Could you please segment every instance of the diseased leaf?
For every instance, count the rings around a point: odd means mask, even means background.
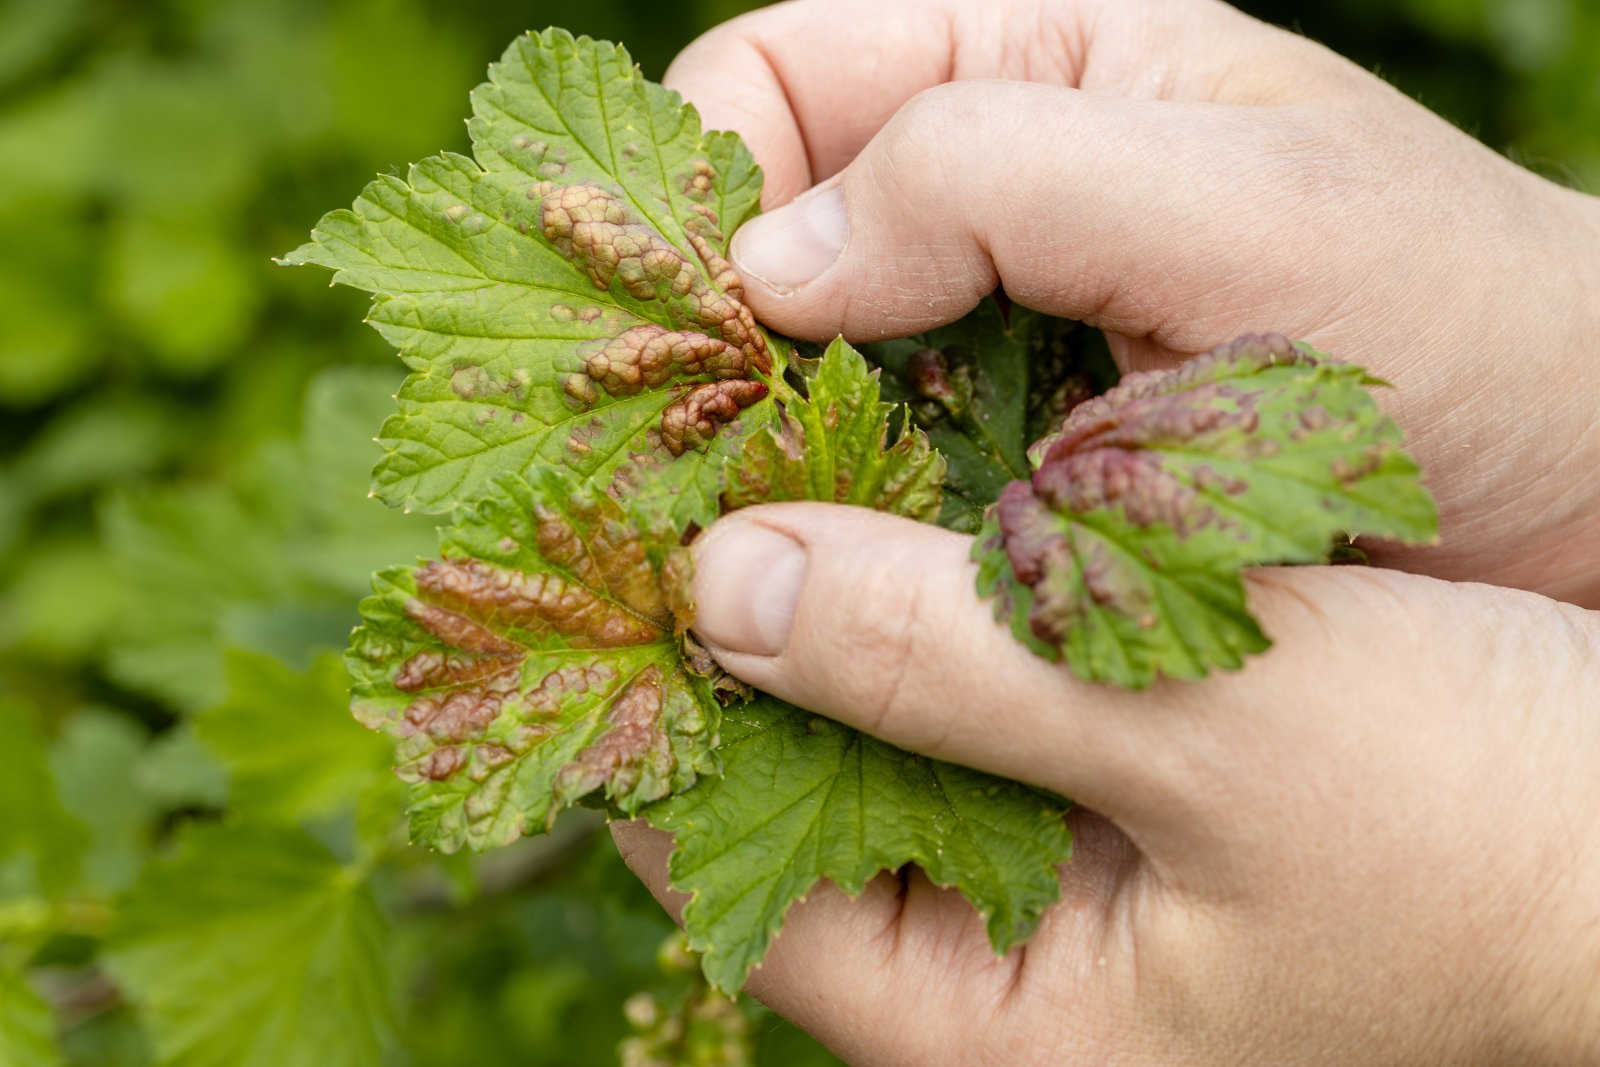
[[[1348,533],[1424,543],[1436,534],[1436,510],[1394,423],[1380,413],[1368,390],[1379,383],[1363,371],[1277,336],[1245,337],[1171,370],[1130,375],[1109,393],[1078,405],[1058,432],[1037,445],[1038,470],[1005,488],[974,548],[980,593],[996,596],[996,611],[1035,652],[1064,660],[1081,677],[1139,688],[1157,677],[1199,678],[1215,667],[1234,668],[1270,643],[1248,612],[1240,572],[1248,565],[1326,561],[1336,536]]]
[[[22,973],[0,965],[0,1063],[8,1067],[58,1067],[63,1062],[56,1041],[56,1025],[53,1010],[31,987]]]
[[[938,516],[945,463],[931,448],[926,435],[903,424],[891,442],[889,428],[896,406],[880,402],[879,371],[870,370],[861,355],[841,338],[827,348],[814,374],[806,380],[808,398],[782,403],[776,425],[750,435],[736,460],[730,460],[723,503],[728,510],[768,501],[817,500],[871,507],[930,522]]]
[[[976,532],[984,512],[1010,480],[1028,476],[1027,444],[1055,427],[1076,402],[1102,391],[1115,381],[1116,371],[1098,333],[1068,322],[988,298],[961,320],[916,336],[864,346],[865,355],[886,369],[885,396],[905,404],[948,465],[939,524],[963,532]]]
[[[338,654],[324,653],[304,672],[296,671],[268,655],[232,648],[226,655],[227,700],[193,718],[193,729],[203,744],[221,760],[229,775],[229,813],[239,818],[286,822],[329,814],[348,807],[374,785],[387,785],[389,760],[385,745],[353,724],[347,715],[349,676]]]
[[[471,97],[473,157],[437,155],[413,166],[405,179],[384,176],[367,187],[352,209],[331,212],[315,228],[311,241],[282,262],[331,267],[338,282],[374,293],[371,321],[413,369],[381,434],[386,453],[375,471],[375,490],[387,501],[439,512],[486,496],[499,472],[528,470],[534,463],[563,465],[587,485],[609,487],[633,509],[670,517],[678,527],[714,518],[722,466],[740,438],[772,415],[761,377],[782,360],[744,305],[738,279],[725,260],[727,234],[758,209],[760,172],[734,134],[702,133],[697,114],[675,94],[643,79],[624,49],[553,29],[517,39]]]
[[[380,572],[375,595],[362,603],[363,626],[354,634],[348,663],[355,682],[352,708],[359,721],[398,737],[398,772],[412,784],[413,840],[448,851],[504,845],[522,834],[543,832],[560,809],[597,793],[625,814],[688,785],[712,768],[718,713],[710,682],[685,669],[661,569],[677,538],[644,535],[611,498],[550,469],[535,484],[505,475],[491,496],[442,534],[440,560]]]
[[[672,886],[693,896],[682,916],[691,947],[702,953],[706,977],[722,991],[736,992],[777,933],[789,906],[825,878],[854,896],[874,874],[916,862],[936,884],[958,888],[983,915],[991,942],[999,953],[1027,937],[1043,912],[1060,894],[1056,866],[1070,857],[1071,837],[1062,818],[1066,805],[1027,787],[908,753],[764,695],[751,704],[724,713],[720,750],[725,770],[683,794],[646,809],[646,819],[677,837],[670,865]]]
[[[103,959],[119,986],[140,1011],[161,1063],[173,1067],[362,1067],[381,1062],[393,1042],[395,1007],[387,960],[387,932],[371,892],[357,871],[339,864],[315,838],[284,828],[193,825],[185,832],[176,854],[149,867],[124,904]]]

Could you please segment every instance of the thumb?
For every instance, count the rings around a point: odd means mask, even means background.
[[[1313,210],[1305,172],[1317,173],[1300,147],[1314,142],[1287,109],[1128,99],[1024,82],[959,80],[926,90],[908,101],[843,171],[789,204],[751,220],[734,235],[731,254],[758,318],[784,333],[823,341],[840,333],[857,341],[904,335],[957,319],[1001,283],[1012,298],[1029,307],[1183,350],[1197,350],[1270,320],[1278,329],[1295,306],[1294,274],[1308,269],[1303,250],[1328,223],[1326,210]],[[1269,241],[1280,230],[1296,240]],[[1257,293],[1273,307],[1255,307]]]

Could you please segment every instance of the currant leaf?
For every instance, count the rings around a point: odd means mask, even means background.
[[[283,827],[192,824],[182,832],[175,852],[148,867],[120,908],[103,959],[119,990],[138,1008],[159,1062],[177,1067],[356,1067],[383,1062],[395,1051],[396,989],[389,973],[388,932],[372,892],[358,869],[342,865],[313,836]]]
[[[1057,432],[1035,445],[1036,471],[1004,488],[974,546],[980,594],[996,597],[996,612],[1036,653],[1064,661],[1083,678],[1142,689],[1157,677],[1200,678],[1216,667],[1232,669],[1270,643],[1248,611],[1240,571],[1259,564],[1325,562],[1338,535],[1366,535],[1420,544],[1436,537],[1436,510],[1394,423],[1380,412],[1368,389],[1381,383],[1360,370],[1277,336],[1251,336],[1221,347],[1174,369],[1130,375],[1109,392],[1078,405]]]
[[[871,370],[860,354],[841,338],[831,343],[806,383],[807,397],[781,404],[777,424],[749,436],[737,461],[730,461],[723,505],[730,510],[766,501],[819,500],[870,507],[930,522],[938,516],[946,463],[930,446],[927,435],[901,422],[900,430],[890,441],[890,420],[897,406],[880,402],[879,371]]]
[[[440,559],[378,573],[346,659],[354,682],[352,710],[361,723],[396,736],[398,773],[411,784],[412,839],[445,851],[505,845],[524,833],[543,832],[561,809],[596,794],[625,814],[693,783],[697,775],[712,770],[719,710],[711,682],[684,665],[664,572],[677,540],[672,535],[644,533],[612,498],[553,469],[529,480],[504,475],[487,498],[442,533]]]
[[[1058,865],[1070,858],[1071,836],[1063,820],[1066,804],[1022,785],[902,751],[857,731],[763,695],[724,716],[720,750],[725,772],[644,811],[651,823],[677,837],[669,868],[673,887],[692,896],[683,913],[684,929],[712,984],[725,992],[737,991],[779,931],[788,908],[825,878],[853,896],[877,873],[916,863],[935,884],[958,888],[983,916],[991,943],[999,953],[1026,938],[1059,891]]]
[[[370,320],[412,370],[379,437],[387,452],[375,470],[375,491],[387,502],[438,512],[485,496],[498,473],[554,463],[573,471],[583,484],[609,488],[632,509],[667,517],[679,527],[713,519],[723,464],[742,436],[772,416],[764,377],[781,369],[784,356],[744,306],[738,279],[725,259],[727,234],[758,209],[761,173],[734,134],[702,132],[697,114],[675,94],[644,79],[623,48],[550,29],[515,41],[472,95],[472,158],[447,154],[424,159],[403,178],[383,177],[368,186],[352,208],[325,215],[307,243],[281,262],[331,267],[336,281],[374,294]]]

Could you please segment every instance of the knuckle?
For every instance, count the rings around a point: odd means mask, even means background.
[[[847,625],[839,629],[843,647],[838,649],[838,662],[849,665],[843,670],[849,680],[847,697],[859,706],[859,720],[868,733],[892,732],[904,742],[907,726],[924,710],[912,697],[911,679],[918,676],[916,666],[927,658],[926,600],[919,583],[895,580],[886,569],[860,580],[850,592],[851,613]]]
[[[897,168],[913,173],[939,172],[943,168],[955,134],[962,124],[962,112],[968,110],[966,102],[970,94],[958,83],[946,83],[920,91],[904,103],[885,126],[881,135],[887,154]]]

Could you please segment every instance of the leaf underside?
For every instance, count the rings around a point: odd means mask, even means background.
[[[718,708],[707,680],[691,674],[682,662],[676,624],[661,571],[674,539],[644,536],[612,498],[551,469],[533,483],[512,475],[499,479],[497,492],[442,533],[440,558],[417,566],[393,568],[377,575],[346,659],[354,681],[352,710],[361,722],[397,737],[398,774],[411,784],[412,839],[448,851],[505,845],[525,833],[542,832],[560,809],[596,793],[625,815],[693,782],[697,774],[712,770]]]

